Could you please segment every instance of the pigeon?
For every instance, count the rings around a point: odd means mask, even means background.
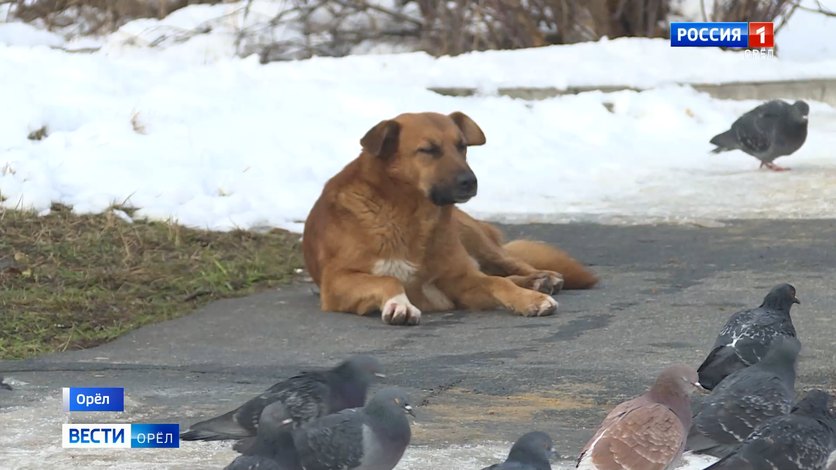
[[[774,100],[763,104],[744,114],[733,123],[730,130],[714,136],[709,143],[718,146],[711,152],[716,153],[738,149],[759,159],[762,166],[777,171],[790,170],[772,163],[776,158],[792,154],[804,144],[807,136],[809,105],[803,101],[796,101],[792,105],[780,100]]]
[[[236,409],[220,416],[194,424],[180,435],[182,440],[211,440],[244,439],[256,435],[260,414],[265,407],[274,402],[280,402],[284,404],[294,421],[294,427],[319,417],[345,409],[362,406],[365,402],[367,390],[375,377],[382,377],[380,364],[375,358],[368,356],[356,356],[327,371],[305,372],[274,385],[257,397],[248,401]],[[252,444],[252,440],[245,440],[240,447],[245,448]]]
[[[672,469],[684,450],[686,435],[691,423],[690,394],[701,389],[696,372],[692,367],[676,365],[663,370],[649,391],[640,396],[620,404],[609,413],[600,427],[581,452],[576,467],[582,470],[665,470]]]
[[[302,468],[306,470],[391,470],[398,464],[411,438],[410,424],[406,414],[414,415],[412,408],[403,392],[396,388],[385,388],[376,393],[363,408],[348,409],[318,419],[303,425],[292,432],[294,448],[286,452],[296,452]]]
[[[811,390],[805,396],[792,410],[789,415],[773,418],[760,425],[740,446],[736,451],[711,466],[706,470],[825,470],[829,456],[836,446],[836,419],[829,413],[828,404],[831,398],[829,394],[820,390]]]
[[[701,408],[693,418],[687,444],[688,449],[696,453],[707,454],[722,458],[730,453],[753,432],[758,425],[771,418],[784,415],[790,411],[795,395],[794,388],[797,358],[801,345],[797,338],[782,337],[773,341],[766,356],[758,363],[750,367],[736,371],[721,382],[703,402]]]
[[[725,325],[716,339],[712,350],[698,369],[701,386],[711,390],[727,376],[737,370],[753,365],[763,358],[772,340],[778,336],[797,337],[790,315],[790,310],[793,304],[799,304],[795,288],[789,284],[780,284],[771,290],[758,308],[741,311],[732,315]]]
[[[293,420],[284,404],[280,402],[274,402],[264,408],[260,416],[256,438],[247,455],[238,456],[225,470],[296,470],[301,468],[297,455],[293,450],[293,445],[291,432]]]
[[[534,431],[523,435],[515,442],[511,449],[507,459],[504,463],[494,464],[481,470],[551,470],[550,460],[556,456],[550,436],[544,432]]]

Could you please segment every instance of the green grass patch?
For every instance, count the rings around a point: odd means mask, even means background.
[[[190,229],[175,224],[137,220],[132,223],[126,222],[110,211],[99,215],[75,215],[66,207],[55,205],[49,215],[41,217],[31,212],[0,209],[0,359],[26,358],[50,352],[87,348],[109,341],[139,326],[180,316],[211,300],[244,295],[291,281],[302,266],[299,236],[279,229],[260,234],[245,231],[215,232]]]

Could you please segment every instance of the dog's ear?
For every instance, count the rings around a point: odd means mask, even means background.
[[[400,124],[392,120],[383,120],[367,132],[362,138],[360,142],[364,150],[372,155],[382,158],[386,158],[392,155],[397,151],[400,128]]]
[[[486,143],[486,138],[483,132],[480,128],[470,117],[463,113],[457,111],[450,114],[449,116],[460,129],[464,136],[468,146],[482,145]]]

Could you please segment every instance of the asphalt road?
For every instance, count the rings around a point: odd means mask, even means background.
[[[836,388],[836,328],[832,319],[836,306],[836,221],[818,221],[732,221],[721,227],[674,226],[534,225],[504,227],[509,238],[524,237],[553,242],[593,266],[602,279],[600,286],[590,291],[569,291],[558,294],[559,312],[553,317],[523,318],[504,312],[428,314],[417,327],[384,326],[378,318],[320,312],[310,284],[301,283],[251,297],[217,302],[183,318],[143,328],[101,347],[52,355],[33,360],[0,362],[0,374],[12,377],[17,390],[0,393],[0,418],[19,428],[0,436],[0,444],[17,447],[11,459],[43,458],[61,463],[60,438],[27,439],[26,426],[41,426],[45,433],[55,432],[56,422],[101,420],[188,423],[227,410],[284,377],[309,366],[330,365],[355,352],[378,355],[387,369],[386,383],[404,386],[412,393],[418,414],[413,443],[433,447],[509,440],[534,427],[551,433],[561,454],[574,455],[611,406],[644,390],[662,368],[675,362],[699,365],[724,320],[734,311],[759,304],[768,289],[781,281],[795,284],[802,304],[794,309],[793,318],[804,346],[799,369],[799,387]],[[91,415],[66,417],[56,408],[61,386],[109,385],[126,387],[128,411],[115,419]],[[86,454],[74,453],[73,462],[83,466]]]

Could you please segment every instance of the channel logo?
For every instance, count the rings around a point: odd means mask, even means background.
[[[62,448],[112,448],[116,449],[137,448],[179,448],[179,424],[62,424]]]
[[[740,48],[753,48],[757,49],[774,47],[774,22],[671,22],[670,27],[670,35],[671,47],[717,47]]]

